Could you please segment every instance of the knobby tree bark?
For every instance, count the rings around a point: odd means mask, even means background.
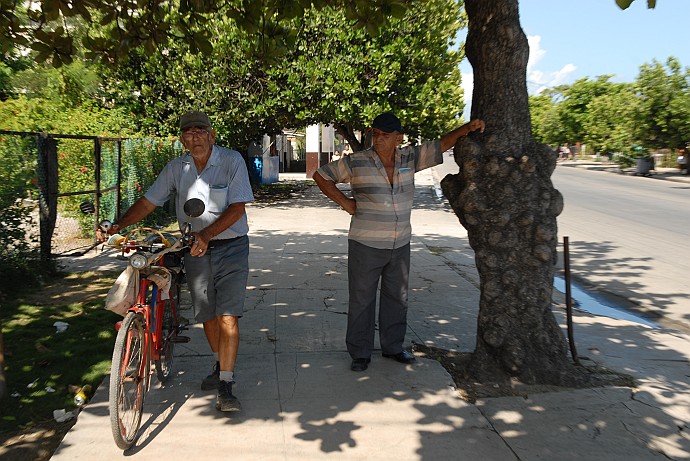
[[[471,374],[483,381],[505,382],[513,376],[526,383],[571,385],[578,374],[568,358],[565,338],[551,310],[552,289],[557,247],[557,217],[563,209],[563,197],[553,186],[550,177],[556,166],[556,155],[548,146],[537,144],[532,137],[526,80],[529,46],[519,21],[518,0],[464,0],[469,19],[466,53],[474,71],[474,87],[471,117],[484,119],[487,128],[483,134],[475,133],[456,144],[454,154],[460,173],[447,176],[442,182],[442,189],[463,226],[468,230],[469,242],[474,250],[481,286],[476,347],[470,365]]]

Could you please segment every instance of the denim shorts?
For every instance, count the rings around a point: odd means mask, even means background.
[[[239,317],[243,316],[246,287],[249,270],[248,266],[249,240],[247,235],[233,239],[211,241],[205,255],[200,257],[194,257],[187,253],[184,259],[187,284],[190,291],[195,314],[195,321],[200,322],[205,322],[220,316],[232,316]]]

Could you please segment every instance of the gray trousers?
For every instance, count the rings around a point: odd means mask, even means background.
[[[348,351],[352,358],[370,358],[374,345],[377,290],[380,282],[379,317],[379,336],[382,352],[386,354],[396,354],[402,352],[407,326],[408,290],[410,263],[410,244],[394,250],[385,250],[369,247],[353,240],[348,240],[348,261],[349,305],[346,343]]]

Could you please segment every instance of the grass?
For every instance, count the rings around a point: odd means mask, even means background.
[[[16,433],[53,420],[53,411],[58,409],[75,410],[74,395],[83,384],[89,384],[95,389],[109,371],[113,345],[116,334],[114,323],[122,317],[104,309],[105,295],[114,282],[116,274],[88,272],[63,275],[51,280],[40,288],[22,292],[9,298],[1,300],[0,313],[5,354],[5,371],[7,391],[0,404],[0,434]],[[57,321],[69,324],[65,332],[59,333],[54,325]]]

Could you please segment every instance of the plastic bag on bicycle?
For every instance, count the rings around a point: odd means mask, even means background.
[[[106,296],[105,305],[105,309],[116,313],[124,317],[130,307],[136,302],[137,292],[137,287],[139,274],[137,270],[128,265],[126,269],[120,274]]]
[[[129,265],[120,275],[107,294],[105,302],[105,309],[116,313],[124,317],[130,307],[136,303],[137,289],[137,283],[140,272]],[[148,273],[146,277],[158,286],[162,300],[170,299],[169,293],[173,277],[172,271],[163,267],[153,266],[147,270]]]

